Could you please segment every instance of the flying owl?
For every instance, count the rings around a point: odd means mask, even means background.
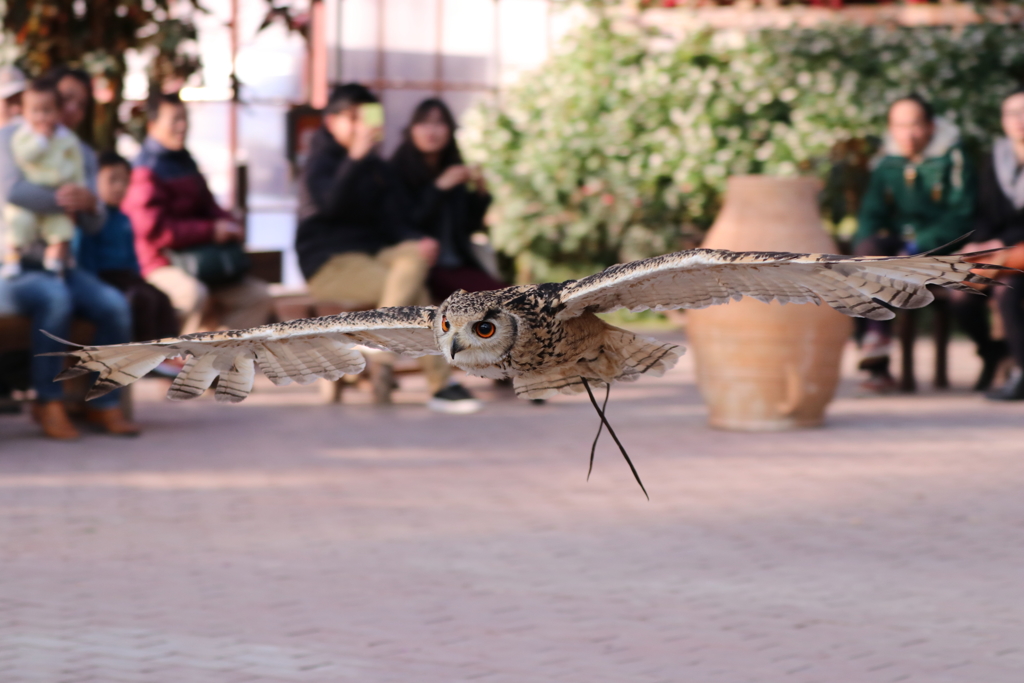
[[[631,311],[703,308],[748,296],[764,302],[827,304],[846,315],[880,320],[894,318],[893,308],[920,308],[934,300],[928,284],[975,292],[969,284],[988,284],[994,280],[972,272],[1000,267],[965,261],[991,252],[939,256],[927,254],[902,257],[846,257],[834,255],[694,249],[618,265],[583,279],[472,293],[457,291],[436,307],[395,307],[283,322],[248,329],[194,334],[148,342],[80,348],[66,353],[73,363],[55,379],[62,380],[92,372],[100,374],[87,398],[94,398],[138,380],[167,358],[187,357],[185,365],[168,390],[168,398],[178,400],[199,397],[218,379],[215,394],[217,401],[240,402],[251,392],[257,365],[274,384],[309,383],[320,377],[331,380],[361,372],[366,364],[357,344],[410,356],[437,355],[470,374],[493,378],[512,378],[517,396],[533,399],[587,391],[602,420],[625,455],[590,387],[608,387],[615,381],[634,381],[644,374],[659,376],[674,365],[683,350],[679,345],[653,340],[609,324],[595,314],[626,308]]]

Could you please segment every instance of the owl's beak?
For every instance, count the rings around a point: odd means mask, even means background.
[[[454,359],[457,353],[466,348],[465,346],[461,344],[457,336],[453,338],[451,349],[451,357]]]

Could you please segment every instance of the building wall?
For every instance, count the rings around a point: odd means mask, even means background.
[[[295,232],[296,186],[287,163],[285,115],[291,105],[307,103],[316,89],[306,82],[311,60],[320,60],[330,85],[359,80],[380,93],[386,112],[384,154],[393,152],[414,107],[424,98],[439,95],[445,99],[458,117],[478,99],[500,97],[500,90],[543,62],[575,18],[572,12],[553,11],[548,0],[323,0],[321,34],[312,44],[323,45],[324,54],[308,55],[305,40],[276,27],[257,33],[266,5],[262,0],[239,0],[239,54],[236,62],[243,103],[236,111],[239,160],[249,163],[249,246],[285,252],[284,281],[289,288],[303,285],[292,246]],[[232,106],[223,100],[230,89],[230,0],[203,0],[210,13],[197,18],[204,71],[183,94],[188,96],[192,123],[188,144],[219,200],[230,205],[232,161],[228,145]]]
[[[477,100],[495,98],[501,86],[514,82],[521,73],[539,65],[548,55],[560,29],[559,17],[553,13],[547,0],[328,0],[326,35],[328,72],[331,82],[361,81],[381,93],[387,114],[385,153],[394,149],[413,109],[423,98],[442,95],[458,116]]]

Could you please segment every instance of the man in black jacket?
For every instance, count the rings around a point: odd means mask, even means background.
[[[374,307],[430,304],[425,284],[428,271],[437,258],[439,246],[435,239],[422,235],[402,219],[395,197],[391,170],[374,150],[383,135],[379,100],[363,85],[353,83],[335,87],[324,112],[324,125],[314,134],[300,184],[299,217],[296,245],[300,266],[312,295],[319,300]],[[434,395],[429,407],[444,412],[469,413],[481,406],[462,386],[449,384],[450,369],[440,357],[426,356],[422,362]],[[393,379],[393,357],[381,353],[372,365],[375,398],[380,404],[389,402]]]
[[[973,243],[964,246],[964,251],[972,251],[1024,245],[1024,88],[1011,92],[1004,100],[1001,107],[1002,125],[1005,136],[996,138],[991,154],[986,158],[979,176],[979,191]],[[1003,324],[1009,351],[1018,365],[1009,379],[1003,386],[988,393],[989,398],[997,400],[1024,400],[1024,274],[1011,272],[1002,276],[1008,287],[990,287],[989,292],[996,300]],[[978,316],[987,326],[987,306],[977,297],[968,297],[979,311]],[[997,262],[1008,257],[1008,252],[990,257],[985,261]]]

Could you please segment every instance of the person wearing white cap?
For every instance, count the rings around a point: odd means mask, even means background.
[[[21,108],[21,95],[27,86],[28,81],[24,73],[15,66],[7,65],[0,68],[0,148],[9,149],[12,136],[20,122]],[[15,164],[0,164],[0,189],[6,189],[13,185],[21,173]],[[2,218],[0,218],[0,228],[2,228]],[[0,230],[0,238],[4,231]]]
[[[26,79],[20,69],[10,65],[0,66],[0,147],[9,146],[9,133],[13,135],[14,125],[7,129],[7,124],[21,114],[21,93],[25,87]],[[21,409],[10,398],[11,389],[4,377],[0,376],[0,412],[17,412]],[[0,283],[0,316],[18,312],[12,293],[5,283]],[[0,166],[0,186],[6,187],[6,176],[16,177],[17,169]],[[0,216],[0,251],[5,248],[4,228],[2,216]]]
[[[27,86],[27,80],[25,74],[15,66],[7,65],[0,68],[0,127],[6,126],[8,122],[21,114],[21,94]]]

